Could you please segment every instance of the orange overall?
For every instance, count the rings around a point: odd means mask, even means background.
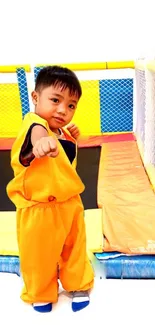
[[[83,206],[79,195],[84,190],[84,186],[74,167],[75,160],[71,163],[61,143],[51,131],[46,121],[33,113],[28,113],[25,118],[21,129],[12,149],[11,164],[14,171],[14,179],[7,185],[7,192],[9,197],[15,205],[17,210],[17,232],[21,271],[24,282],[24,286],[21,297],[24,301],[29,303],[42,302],[56,302],[58,297],[58,264],[59,266],[59,278],[65,291],[72,291],[87,290],[93,287],[94,274],[90,263],[86,254],[86,243]],[[29,163],[23,165],[21,159],[21,153],[26,144],[28,133],[35,124],[39,124],[47,129],[48,133],[57,139],[59,151],[59,155],[55,158],[45,157],[38,159],[34,159]],[[74,143],[74,139],[69,134],[65,132],[67,140]]]

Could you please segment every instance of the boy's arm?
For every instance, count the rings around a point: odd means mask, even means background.
[[[52,157],[55,158],[58,154],[59,152],[56,140],[51,136],[50,137],[47,131],[47,130],[38,125],[39,126],[34,127],[32,131],[31,137],[31,141],[33,148],[32,152],[36,158],[40,158],[46,156]]]
[[[31,133],[31,143],[33,147],[34,147],[37,141],[44,137],[48,137],[48,133],[46,129],[43,126],[39,125],[35,125],[32,130]]]
[[[45,127],[39,124],[33,123],[30,127],[27,133],[23,144],[21,148],[19,159],[21,164],[26,167],[30,165],[31,162],[35,157],[33,153],[33,147],[38,140],[44,136],[44,137],[49,135]]]
[[[56,157],[58,154],[58,150],[56,141],[53,137],[49,136],[48,132],[44,126],[37,124],[36,125],[32,125],[27,135],[24,143],[21,150],[20,155],[20,161],[22,165],[26,167],[29,166],[31,162],[35,157],[38,158],[45,157],[43,156]]]

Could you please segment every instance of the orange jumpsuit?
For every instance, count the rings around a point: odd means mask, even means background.
[[[14,171],[14,177],[7,187],[7,192],[9,197],[15,205],[17,210],[17,236],[18,240],[21,272],[24,282],[24,286],[21,297],[24,301],[29,303],[42,302],[56,302],[58,297],[58,264],[59,266],[59,278],[65,291],[76,291],[87,290],[93,287],[94,275],[93,270],[86,254],[86,241],[84,219],[84,211],[79,194],[84,190],[84,186],[81,180],[77,174],[74,166],[76,159],[69,160],[67,152],[61,143],[49,128],[48,123],[34,113],[28,113],[25,117],[21,129],[12,149],[11,158],[11,164]],[[34,159],[30,162],[22,157],[22,153],[26,153],[32,127],[37,124],[39,124],[47,129],[48,133],[57,139],[59,151],[59,155],[55,158],[45,157],[38,159]],[[65,130],[66,142],[73,147],[75,147],[75,141]]]

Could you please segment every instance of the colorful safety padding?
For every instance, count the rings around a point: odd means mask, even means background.
[[[124,79],[93,80],[82,80],[81,83],[83,95],[79,102],[78,109],[73,120],[80,128],[83,135],[99,135],[108,132],[130,132],[133,128],[133,79],[129,78]],[[16,137],[23,117],[26,113],[30,111],[30,107],[28,90],[27,77],[24,68],[17,68],[17,84],[0,84],[0,118],[2,127],[0,130],[0,138],[11,138]],[[35,79],[40,68],[34,68],[34,79]]]
[[[83,81],[81,82],[83,93],[83,95],[79,103],[77,113],[76,113],[73,121],[78,124],[80,128],[83,135],[99,135],[102,133],[125,132],[129,132],[133,130],[133,79],[109,79],[107,80],[99,80]]]

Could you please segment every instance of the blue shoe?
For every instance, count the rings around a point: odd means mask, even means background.
[[[41,313],[47,313],[52,311],[52,303],[46,303],[48,304],[42,303],[38,304],[40,303],[34,303],[33,306],[34,310]]]
[[[89,305],[90,301],[88,293],[88,291],[75,291],[74,293],[73,291],[72,305],[72,309],[74,312],[79,311],[83,309]]]
[[[73,312],[76,312],[81,310],[87,307],[90,303],[90,301],[82,301],[84,302],[80,302],[76,303],[77,302],[72,302],[72,308]]]

